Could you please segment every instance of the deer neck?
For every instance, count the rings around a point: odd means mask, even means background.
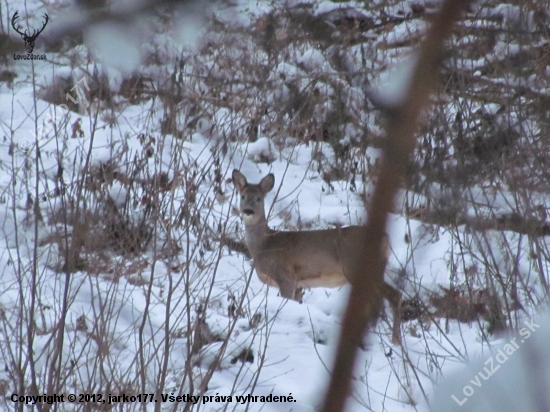
[[[251,223],[245,224],[245,241],[252,258],[255,259],[257,255],[261,245],[266,237],[275,232],[268,227],[266,218],[264,216],[255,223]]]

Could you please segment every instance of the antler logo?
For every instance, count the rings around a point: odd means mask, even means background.
[[[45,13],[44,16],[45,20],[41,29],[39,30],[34,30],[32,35],[29,35],[26,29],[24,32],[20,32],[21,26],[16,22],[19,16],[18,15],[18,11],[16,11],[12,18],[12,26],[17,33],[21,35],[21,36],[25,42],[25,46],[28,53],[32,53],[33,51],[36,39],[46,26],[49,20],[48,14]]]

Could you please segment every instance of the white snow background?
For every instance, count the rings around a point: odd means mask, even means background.
[[[248,53],[250,44],[243,40],[242,49],[211,50],[211,54],[194,59],[195,41],[219,41],[219,32],[206,33],[201,21],[181,12],[185,27],[179,27],[177,17],[161,32],[155,22],[135,22],[131,32],[115,24],[86,31],[85,42],[61,53],[46,52],[50,60],[9,62],[18,73],[15,82],[0,84],[0,125],[3,136],[0,146],[0,390],[4,396],[0,408],[13,411],[12,392],[25,396],[11,366],[27,356],[28,315],[34,309],[34,368],[38,382],[47,382],[55,354],[54,342],[66,284],[69,297],[63,346],[59,355],[65,380],[59,393],[139,393],[185,394],[202,383],[210,365],[216,362],[205,396],[233,396],[232,403],[208,402],[192,410],[315,411],[322,405],[349,287],[307,290],[302,304],[280,298],[276,289],[266,287],[251,270],[251,260],[222,244],[224,235],[243,242],[242,223],[234,210],[238,203],[230,177],[236,167],[254,184],[269,172],[275,174],[276,188],[266,196],[270,227],[286,231],[329,228],[365,222],[365,206],[361,194],[370,192],[373,181],[338,179],[326,182],[319,165],[335,163],[336,154],[331,144],[266,133],[263,125],[271,114],[249,113],[239,101],[224,104],[224,94],[246,89],[211,90],[201,76],[237,77],[238,66],[225,71],[218,60]],[[385,313],[359,350],[348,411],[427,411],[439,384],[470,359],[486,359],[511,338],[486,334],[487,321],[464,323],[439,317],[402,323],[403,347],[391,345],[391,316],[387,303]],[[90,183],[82,168],[88,160],[90,171],[112,164],[119,177],[101,183],[116,206],[137,222],[144,213],[147,182],[163,173],[172,184],[156,198],[163,217],[155,223],[153,238],[141,253],[121,254],[108,249],[96,260],[88,258],[88,268],[66,276],[61,269],[65,255],[56,237],[66,228],[58,218],[74,204],[103,210],[100,197],[76,198],[78,186]],[[405,217],[404,206],[423,199],[402,191],[390,216],[388,232],[392,250],[385,278],[408,298],[417,295],[422,299],[465,278],[466,268],[480,265],[477,255],[457,252],[457,238],[469,238],[466,230],[456,232]],[[185,62],[179,68],[180,86],[221,103],[209,112],[194,112],[186,94],[178,103],[178,125],[194,123],[182,136],[160,130],[169,106],[160,93],[131,103],[119,96],[124,79],[133,72],[168,82],[177,58]],[[271,69],[268,80],[282,83],[269,95],[260,97],[273,106],[292,93],[288,79],[305,88],[311,75],[331,76],[334,69],[313,42]],[[64,115],[50,94],[63,81],[73,84],[101,73],[114,96],[105,106],[84,93],[78,108]],[[241,2],[236,5],[215,7],[206,15],[238,30],[252,30],[271,11],[271,2]],[[524,310],[512,312],[517,325],[535,316],[544,292],[526,252],[517,264],[524,290],[531,290],[533,297],[521,295]],[[412,47],[371,58],[387,69],[371,83],[392,103],[400,91],[386,85],[403,83],[394,78],[401,62],[411,62]],[[466,207],[465,214],[471,217],[485,207],[504,213],[514,209],[514,197],[498,191],[490,200],[482,187],[475,187],[463,198],[476,206]],[[287,2],[286,7],[306,7],[313,16],[335,13],[374,15],[362,2],[335,3],[324,1]],[[8,0],[6,13],[17,11],[35,25],[46,8],[52,21],[69,7],[62,2],[26,2],[25,14],[20,3]],[[424,20],[411,20],[382,35],[385,46],[418,37],[425,28]],[[500,13],[528,31],[534,25],[532,16],[519,17],[515,6],[501,4],[480,14],[488,18]],[[203,343],[198,351],[191,351],[194,321],[202,312],[213,341]],[[292,396],[295,403],[237,403],[234,396],[245,394]],[[349,152],[365,170],[374,170],[381,151],[377,148]],[[360,70],[359,47],[351,45],[346,71]],[[254,143],[241,137],[253,118],[260,119]],[[384,9],[389,13],[409,10],[413,2],[395,2]],[[367,114],[362,117],[373,135],[381,133],[380,123]],[[518,233],[503,234],[513,247],[524,247]],[[351,93],[360,93],[365,88],[358,77],[351,76]],[[487,244],[499,245],[501,233],[486,231]],[[57,194],[61,166],[66,187],[64,197]],[[162,403],[161,410],[183,410],[184,404]],[[60,410],[82,410],[84,405],[64,403]],[[431,195],[443,198],[446,191],[433,184]],[[236,316],[230,315],[241,296],[245,304]],[[353,141],[359,130],[351,127],[343,140]],[[507,256],[496,256],[496,265],[506,270]],[[482,64],[473,59],[461,62],[473,70]],[[260,51],[253,57],[264,64],[270,57]],[[119,176],[130,174],[138,184],[129,185]],[[250,350],[253,361],[240,360],[243,350]],[[28,386],[32,375],[27,365],[23,378]],[[122,410],[140,409],[139,404],[125,404]],[[45,385],[39,385],[38,394],[49,393]],[[455,392],[459,398],[463,385],[459,380]],[[160,61],[146,61],[153,51]],[[215,358],[226,343],[222,360]],[[77,225],[68,224],[69,232],[79,230]],[[525,85],[536,89],[536,78]],[[39,36],[35,53],[42,53]],[[453,265],[458,255],[462,266]],[[104,223],[91,219],[98,228]],[[155,410],[153,402],[145,410]]]

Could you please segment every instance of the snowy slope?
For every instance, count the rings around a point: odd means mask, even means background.
[[[191,14],[184,9],[133,22],[129,54],[117,54],[120,39],[106,46],[105,32],[115,37],[121,26],[85,33],[86,43],[47,49],[37,40],[37,53],[46,52],[50,61],[4,63],[6,69],[17,72],[16,81],[0,83],[0,193],[0,392],[8,396],[0,402],[0,409],[13,410],[12,394],[31,395],[34,380],[38,394],[88,394],[117,395],[156,394],[145,410],[315,411],[322,405],[349,288],[307,290],[302,304],[281,298],[276,289],[265,286],[251,270],[251,262],[242,251],[243,232],[230,175],[236,167],[253,183],[273,172],[277,186],[266,196],[270,227],[282,230],[305,230],[364,223],[366,202],[376,175],[383,121],[365,97],[376,87],[386,92],[395,85],[395,67],[411,61],[411,50],[427,25],[421,14],[433,5],[407,2],[340,3],[325,0],[281,3],[245,2],[210,9],[202,21],[209,30],[192,32],[177,26]],[[532,316],[544,296],[546,237],[537,238],[537,250],[522,233],[487,229],[480,240],[459,219],[470,216],[513,213],[522,203],[512,190],[487,189],[487,181],[475,182],[468,189],[447,187],[426,177],[421,189],[400,192],[388,228],[392,251],[385,277],[409,299],[421,299],[427,306],[422,315],[403,323],[403,347],[392,346],[390,308],[359,349],[349,411],[427,411],[440,382],[469,359],[487,356],[503,339],[487,332],[497,322],[483,314],[459,323],[430,300],[456,285],[481,293],[488,287],[484,274],[516,274],[514,280],[502,275],[501,288],[519,284],[519,310],[505,311],[507,325],[519,325]],[[520,17],[515,6],[502,4],[473,10],[470,24],[515,24],[533,31],[534,15]],[[459,192],[450,202],[460,210],[455,228],[432,223],[407,213],[448,201]],[[22,19],[32,25],[46,9],[53,23],[69,6],[29,2]],[[284,15],[289,21],[266,37],[282,58],[261,42],[273,15]],[[237,401],[237,396],[292,396],[292,403]],[[197,394],[202,384],[205,396],[194,406],[161,396]],[[324,42],[329,27],[333,38],[344,39],[346,54]],[[545,210],[546,192],[542,189],[526,195]],[[487,59],[461,61],[471,71],[482,70]],[[358,117],[335,116],[336,100]],[[297,24],[311,25],[311,39],[295,41],[303,31]],[[63,403],[60,410],[81,410],[84,404]],[[444,116],[453,120],[459,110],[450,103]],[[10,0],[5,14],[10,16],[19,5]],[[502,59],[514,53],[496,44]],[[123,410],[141,409],[139,402],[128,402]],[[494,116],[498,107],[477,103]],[[445,156],[445,166],[457,164],[451,154]],[[436,150],[438,141],[430,141],[426,150]],[[536,89],[535,79],[524,87]],[[460,308],[464,294],[454,302]]]

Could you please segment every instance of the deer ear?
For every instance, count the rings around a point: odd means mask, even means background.
[[[274,175],[270,173],[261,180],[259,184],[260,188],[264,194],[267,193],[273,189],[275,181]]]
[[[234,169],[232,173],[232,178],[234,186],[236,187],[239,192],[242,192],[246,186],[247,185],[247,181],[245,177],[239,170],[235,169]]]

